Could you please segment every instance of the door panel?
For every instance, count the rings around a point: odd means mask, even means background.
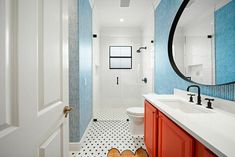
[[[61,136],[62,135],[61,128],[60,128],[52,134],[40,147],[39,152],[40,150],[40,156],[38,157],[62,157],[62,152],[61,145],[62,141]]]
[[[17,93],[18,95],[17,87],[17,83],[16,54],[14,48],[16,41],[14,37],[15,31],[16,33],[16,28],[14,27],[15,23],[14,19],[16,18],[16,12],[15,10],[16,4],[9,0],[9,1],[4,0],[0,0],[0,73],[1,71],[0,78],[0,137],[5,135],[16,129],[16,127],[18,124],[18,108]]]
[[[157,121],[158,115],[158,113],[156,108],[151,105],[148,101],[145,101],[145,115],[144,130],[145,128],[144,135],[144,139],[146,147],[148,151],[150,157],[155,157],[157,154],[157,134],[158,126],[157,128],[158,119]]]
[[[41,98],[42,102],[40,102],[39,107],[40,109],[53,104],[57,102],[61,101],[61,96],[63,88],[62,87],[62,74],[61,76],[62,69],[61,65],[62,61],[61,32],[62,25],[61,0],[42,0],[38,2],[38,27],[39,33],[38,40],[39,50],[38,48],[39,61],[38,59],[39,65],[39,94],[44,98]]]
[[[171,156],[178,157],[193,157],[193,138],[186,133],[180,128],[170,120],[164,115],[161,113],[159,113],[159,127],[158,140],[159,138],[158,145],[158,157],[173,157]]]
[[[0,44],[5,46],[0,46],[0,71],[4,73],[0,77],[0,93],[1,97],[0,104],[0,126],[0,156],[7,157],[19,156],[26,157],[48,156],[59,157],[68,157],[68,122],[63,113],[64,106],[68,104],[68,4],[68,0],[0,0],[1,23],[0,24]],[[5,123],[9,126],[5,129],[2,127]]]
[[[42,21],[43,25],[42,31],[43,29],[43,43],[42,52],[38,52],[43,54],[43,59],[42,57],[43,67],[43,72],[44,76],[43,80],[44,94],[44,105],[51,104],[55,102],[57,102],[61,100],[61,85],[62,87],[61,78],[61,56],[62,58],[61,51],[61,19],[62,21],[61,12],[61,0],[40,0],[43,4],[42,12],[43,16],[43,20]]]

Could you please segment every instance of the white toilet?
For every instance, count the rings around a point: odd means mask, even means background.
[[[142,107],[129,107],[131,108],[127,108],[127,115],[129,116],[130,122],[130,131],[133,136],[143,136],[144,134],[144,108]]]

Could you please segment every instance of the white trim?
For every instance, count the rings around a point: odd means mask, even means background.
[[[161,1],[162,0],[153,0],[153,5],[155,10],[159,4]]]
[[[216,10],[217,12],[217,10],[231,2],[233,0],[229,0],[225,1],[222,1],[217,4],[216,5],[215,11]]]
[[[80,141],[81,142],[70,142],[69,145],[69,150],[72,151],[80,151],[81,149],[82,143],[84,143],[86,137],[90,127],[91,127],[93,120],[93,118],[92,118],[87,127]]]
[[[94,0],[89,0],[90,5],[93,10],[94,4]]]
[[[81,145],[80,142],[70,142],[69,145],[69,151],[79,151],[81,149]]]

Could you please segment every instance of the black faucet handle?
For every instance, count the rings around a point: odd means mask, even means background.
[[[205,98],[205,100],[209,101],[207,103],[207,107],[205,108],[213,109],[212,104],[212,102],[210,102],[215,100],[211,98]]]
[[[190,96],[195,96],[195,94],[190,93],[186,94]]]
[[[195,102],[193,100],[193,96],[195,96],[195,94],[189,93],[190,94],[186,94],[190,96],[189,101],[190,102]]]
[[[213,98],[205,98],[205,100],[211,101],[215,101],[214,100]]]

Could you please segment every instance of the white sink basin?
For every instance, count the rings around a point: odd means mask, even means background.
[[[211,111],[207,109],[202,108],[202,106],[198,106],[194,103],[190,103],[182,100],[175,99],[171,100],[164,99],[160,100],[159,101],[168,106],[176,110],[179,110],[185,113],[211,113]]]

